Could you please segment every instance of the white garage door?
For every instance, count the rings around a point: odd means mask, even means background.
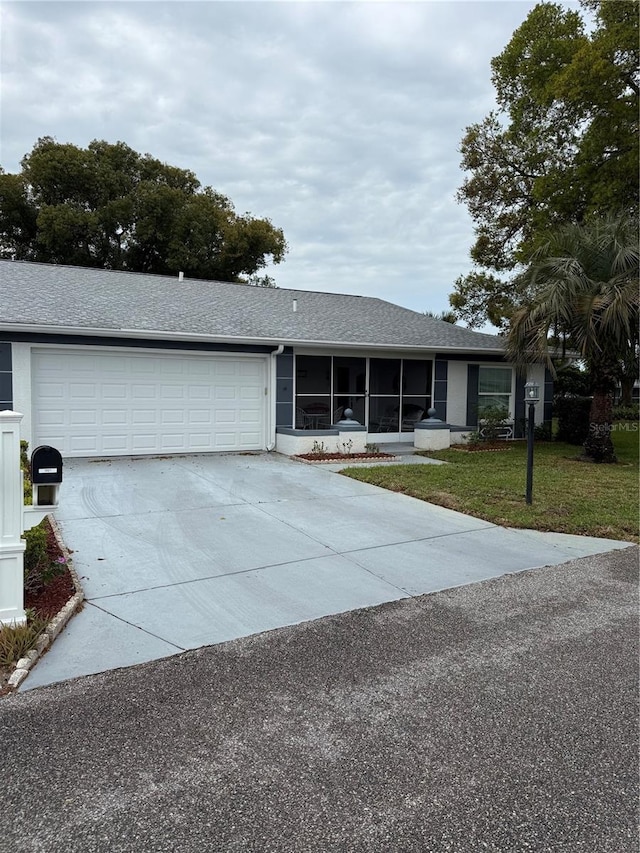
[[[64,456],[118,455],[263,449],[265,445],[266,361],[264,357],[237,357],[114,352],[89,349],[77,350],[35,349],[32,354],[32,384],[34,445],[47,444],[57,447]]]

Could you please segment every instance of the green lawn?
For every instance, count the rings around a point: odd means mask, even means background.
[[[471,453],[454,449],[425,455],[444,460],[450,464],[427,466],[406,465],[371,468],[348,468],[343,473],[347,476],[403,493],[502,525],[626,540],[639,542],[639,432],[637,423],[617,424],[612,437],[620,463],[613,465],[598,465],[578,461],[579,447],[561,443],[536,443],[534,454],[533,503],[530,507],[525,504],[526,442],[507,442],[503,451]]]

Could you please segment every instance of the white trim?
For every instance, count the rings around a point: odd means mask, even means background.
[[[38,350],[48,350],[57,349],[66,350],[70,349],[94,352],[109,352],[133,354],[139,353],[144,354],[158,354],[172,356],[181,355],[199,357],[219,357],[236,359],[240,357],[257,358],[266,358],[271,354],[267,352],[227,351],[188,349],[146,346],[144,347],[111,345],[107,344],[101,345],[62,343],[50,343],[46,342],[32,342],[22,345]]]
[[[486,363],[479,363],[478,368],[496,368],[504,370],[510,369],[511,373],[511,378],[508,409],[508,417],[513,423],[515,419],[515,399],[516,379],[515,368],[509,363],[502,364]],[[479,389],[480,379],[478,374],[478,412],[480,408],[480,400],[482,396],[507,396],[502,394],[491,394],[487,392],[480,393]]]
[[[276,446],[277,398],[277,357],[283,353],[284,345],[279,345],[270,355],[266,370],[265,380],[266,384],[265,389],[266,402],[265,433],[265,446],[268,452],[274,450]]]
[[[383,344],[379,342],[351,342],[323,340],[318,341],[267,337],[236,337],[228,335],[214,335],[199,333],[189,333],[170,330],[163,330],[62,326],[3,323],[0,327],[0,332],[18,332],[57,335],[81,335],[89,337],[117,337],[142,339],[203,342],[250,345],[276,346],[281,343],[286,346],[306,346],[324,348],[332,348],[341,347],[347,350],[362,349],[389,351],[424,353],[427,351],[435,355],[436,352],[469,354],[470,358],[481,358],[482,354],[504,355],[504,348],[484,348],[477,350],[472,347],[439,345],[435,344],[425,346],[413,345]]]
[[[32,445],[33,441],[33,424],[35,420],[36,401],[32,394],[33,356],[55,351],[60,352],[89,352],[93,354],[106,353],[144,358],[153,357],[164,359],[174,358],[200,359],[253,360],[262,361],[262,386],[264,390],[263,411],[262,446],[265,450],[271,445],[275,447],[275,358],[270,358],[269,353],[242,352],[225,352],[158,348],[152,347],[95,346],[79,344],[64,344],[29,343],[19,345],[21,354],[20,383],[16,381],[14,371],[14,396],[20,399],[28,415],[29,429],[23,430],[23,435]],[[20,391],[15,391],[19,385]],[[23,390],[28,388],[28,394]]]

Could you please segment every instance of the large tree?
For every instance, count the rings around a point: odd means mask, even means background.
[[[567,225],[555,230],[539,245],[521,278],[523,286],[536,294],[534,302],[517,310],[513,317],[507,339],[507,355],[521,367],[532,361],[544,360],[554,372],[553,357],[559,341],[566,340],[569,348],[577,352],[587,367],[591,382],[592,397],[589,434],[585,444],[585,458],[597,462],[616,462],[611,436],[613,395],[619,377],[621,362],[637,353],[638,341],[640,275],[637,225],[635,220],[607,217],[584,225]]]
[[[633,216],[638,214],[639,1],[582,0],[582,6],[593,15],[594,25],[589,33],[581,14],[553,3],[540,3],[530,13],[501,54],[492,60],[492,78],[499,110],[489,114],[482,122],[468,127],[461,144],[462,168],[468,173],[457,197],[467,206],[475,225],[476,239],[470,253],[476,267],[469,275],[458,278],[450,301],[459,318],[474,327],[489,322],[506,330],[512,312],[532,296],[520,289],[527,281],[517,275],[537,246],[542,232],[563,224],[584,222],[612,210]]]
[[[268,276],[261,279],[255,274],[270,262],[279,263],[288,249],[283,233],[268,220],[236,213],[230,199],[208,187],[203,188],[193,172],[170,166],[146,154],[141,155],[122,142],[114,144],[95,140],[85,149],[46,137],[39,139],[32,151],[23,158],[19,174],[0,173],[0,257],[155,273],[184,273],[190,277],[229,281],[247,280],[264,284],[273,282]]]

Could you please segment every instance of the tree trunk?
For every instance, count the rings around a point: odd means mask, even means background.
[[[629,375],[624,374],[621,378],[621,404],[624,406],[631,406],[633,403],[633,388],[637,377],[633,374]]]
[[[611,437],[613,400],[611,391],[607,388],[601,386],[594,389],[590,412],[589,434],[584,444],[584,456],[587,460],[599,463],[613,463],[617,462]]]

